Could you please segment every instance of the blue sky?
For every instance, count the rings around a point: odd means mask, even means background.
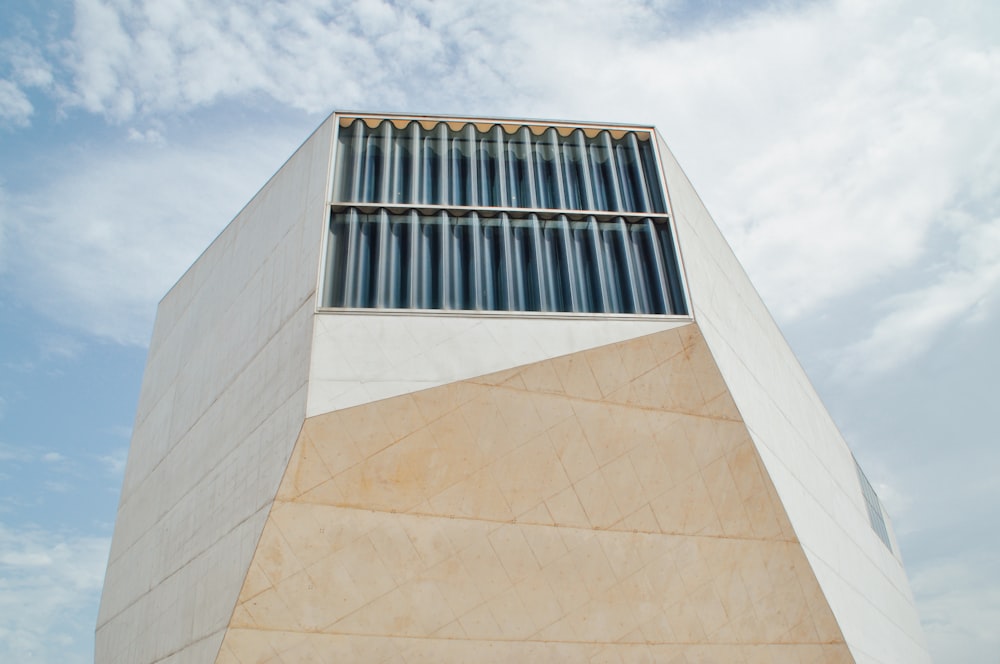
[[[148,339],[158,298],[333,108],[653,123],[660,129],[743,262],[891,513],[933,654],[938,662],[995,662],[1000,647],[1000,543],[995,512],[1000,503],[1000,447],[993,418],[1000,390],[1000,132],[1000,6],[992,2],[689,2],[650,0],[475,3],[293,0],[4,0],[0,5],[0,660],[72,663],[92,659],[93,628]]]

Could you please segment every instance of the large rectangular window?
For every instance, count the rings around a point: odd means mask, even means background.
[[[612,129],[365,117],[341,119],[335,163],[323,306],[342,308],[409,309],[675,315],[687,315],[677,258],[649,132]]]

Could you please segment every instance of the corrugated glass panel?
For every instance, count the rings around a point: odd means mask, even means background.
[[[332,307],[647,314],[687,314],[683,299],[671,288],[678,280],[666,219],[646,218],[628,223],[621,217],[602,222],[591,216],[575,221],[562,214],[546,220],[533,213],[518,217],[505,213],[487,216],[474,212],[459,216],[447,210],[425,215],[413,210],[398,214],[382,209],[367,214],[352,207],[331,216],[329,258],[324,304]]]
[[[372,127],[362,118],[340,128],[334,183],[334,200],[345,203],[556,209],[663,214],[666,210],[648,132],[616,132],[616,138],[607,130],[586,133],[580,128],[559,132],[555,127],[536,131],[526,126],[459,124],[439,122],[427,129],[416,121],[405,122],[384,120]]]
[[[366,117],[341,119],[335,162],[329,248],[323,304],[328,307],[687,315],[687,309],[650,132],[481,122]]]

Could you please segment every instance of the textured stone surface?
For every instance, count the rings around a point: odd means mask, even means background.
[[[681,328],[307,419],[254,555],[217,662],[476,661],[853,662],[747,432],[696,325]]]

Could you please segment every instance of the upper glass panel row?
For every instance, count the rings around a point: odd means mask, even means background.
[[[339,203],[547,209],[656,214],[666,212],[649,132],[499,124],[359,118],[341,120],[334,178],[334,201]]]

